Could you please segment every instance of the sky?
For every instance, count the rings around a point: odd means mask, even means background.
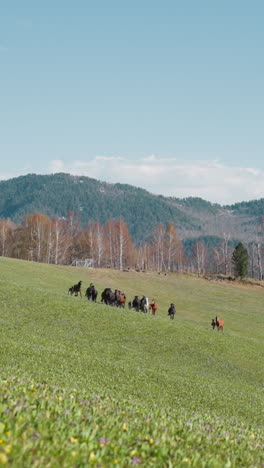
[[[126,183],[147,189],[153,193],[182,198],[192,196],[223,204],[264,198],[264,1],[235,0],[172,0],[97,0],[46,0],[42,2],[34,0],[0,0],[0,179],[7,179],[30,173],[44,174],[62,172],[88,176],[111,183]]]

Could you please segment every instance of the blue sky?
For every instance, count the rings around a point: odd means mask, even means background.
[[[264,197],[264,94],[263,90],[264,76],[264,3],[260,1],[160,1],[150,0],[132,1],[48,0],[44,2],[11,0],[0,4],[0,155],[1,159],[0,178],[4,179],[28,173],[70,172],[112,182],[122,182],[144,187],[152,192],[180,197],[198,196],[214,202],[225,203]]]

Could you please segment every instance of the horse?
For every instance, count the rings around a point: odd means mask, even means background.
[[[120,291],[119,292],[116,288],[114,292],[115,300],[115,304],[118,308],[119,305]]]
[[[150,302],[149,308],[153,316],[154,315],[155,315],[157,308],[158,310],[158,305],[156,300],[154,299],[152,299],[151,304]]]
[[[223,333],[224,321],[221,319],[220,319],[216,316],[215,320],[217,329],[218,331],[222,331]]]
[[[119,290],[119,294],[118,307],[120,307],[124,308],[126,303],[126,297],[124,293],[125,292],[120,292]]]
[[[114,305],[115,301],[115,295],[112,291],[111,288],[105,288],[105,289],[102,293],[101,298],[101,302],[103,302],[107,305]]]
[[[82,285],[82,281],[79,281],[78,283],[70,287],[68,291],[68,295],[70,292],[71,296],[74,292],[75,295],[76,296],[78,296],[79,292],[81,297],[82,297],[81,291]]]
[[[176,312],[175,305],[173,304],[171,304],[168,310],[168,314],[170,317],[170,319],[174,319],[175,314]]]
[[[136,311],[139,311],[140,309],[140,302],[141,302],[138,296],[134,296],[136,297],[132,300],[134,301],[129,301],[128,305],[130,310],[132,308],[136,309]]]
[[[96,302],[97,297],[98,293],[93,284],[89,284],[91,285],[87,288],[85,295],[86,296],[88,300],[90,300],[94,302]]]
[[[144,296],[143,296],[140,301],[140,310],[145,313],[147,313],[149,304],[148,298]]]

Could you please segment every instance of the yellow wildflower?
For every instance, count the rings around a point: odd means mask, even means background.
[[[127,423],[124,423],[123,426],[123,431],[127,431]]]
[[[5,447],[5,451],[8,455],[10,453],[12,449],[12,445],[8,445]]]
[[[89,457],[89,461],[91,462],[95,462],[96,460],[96,454],[93,452],[91,452]]]
[[[78,443],[78,439],[74,438],[75,437],[70,437],[70,442],[73,443]]]
[[[74,459],[77,455],[77,452],[76,451],[72,451],[71,454],[71,455]]]
[[[0,423],[0,432],[3,432],[5,428],[6,427],[4,423]]]
[[[4,453],[0,453],[0,464],[4,464],[3,465],[7,464],[8,460],[8,458],[6,454]]]

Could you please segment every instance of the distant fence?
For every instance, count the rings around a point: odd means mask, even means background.
[[[94,260],[92,259],[74,259],[71,265],[73,266],[87,268],[93,268],[94,266]]]

